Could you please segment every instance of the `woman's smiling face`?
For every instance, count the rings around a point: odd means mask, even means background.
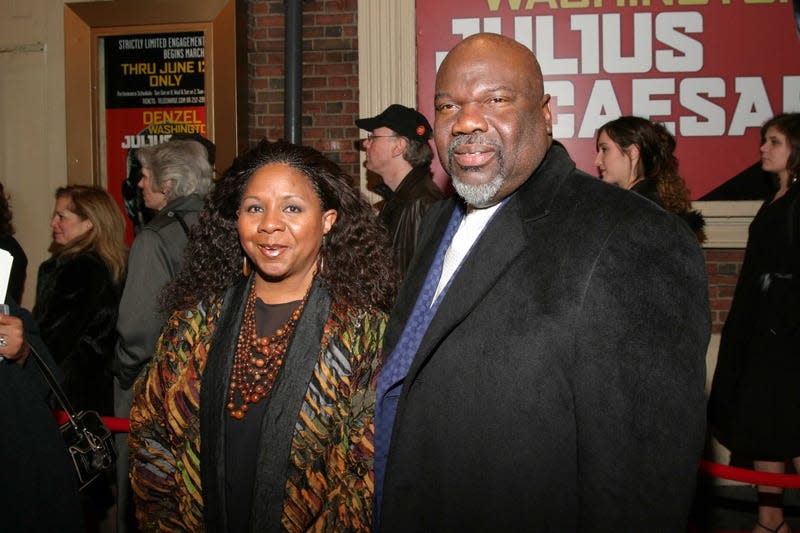
[[[271,163],[259,168],[250,178],[244,191],[238,214],[238,234],[243,250],[255,267],[257,277],[256,289],[262,299],[277,301],[290,301],[304,296],[312,282],[323,237],[333,226],[337,214],[335,210],[323,211],[320,200],[309,179],[302,172],[287,165]]]

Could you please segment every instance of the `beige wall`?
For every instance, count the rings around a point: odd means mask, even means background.
[[[18,240],[25,250],[29,260],[28,275],[23,303],[27,307],[33,306],[37,267],[46,258],[50,239],[49,220],[53,205],[53,193],[56,187],[66,183],[63,30],[63,0],[0,0],[0,178],[11,197]]]
[[[0,178],[11,198],[17,239],[25,250],[29,260],[23,306],[31,308],[35,301],[36,274],[39,264],[49,256],[50,233],[49,222],[53,207],[55,189],[67,183],[67,158],[64,41],[64,12],[66,0],[0,0]],[[71,182],[92,183],[95,177],[71,175]],[[197,3],[205,7],[218,5],[216,0]],[[78,128],[78,135],[91,136],[93,132]]]

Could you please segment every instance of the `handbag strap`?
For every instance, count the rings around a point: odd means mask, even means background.
[[[187,237],[189,236],[190,230],[181,212],[177,211],[171,211],[166,214],[170,217],[175,219],[179,222],[184,232]]]
[[[35,360],[42,374],[52,391],[56,399],[67,416],[70,423],[76,431],[80,432],[84,429],[77,419],[76,413],[52,371],[38,352],[31,343],[28,343],[29,349]]]

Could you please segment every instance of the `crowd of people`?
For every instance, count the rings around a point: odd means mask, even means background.
[[[50,258],[40,265],[32,315],[19,307],[27,260],[14,235],[8,197],[0,187],[0,246],[15,256],[6,314],[0,315],[0,396],[16,405],[26,433],[1,420],[0,451],[12,450],[16,468],[0,470],[0,484],[16,487],[28,511],[3,525],[13,531],[509,531],[684,531],[694,496],[697,466],[707,439],[705,377],[710,325],[702,214],[692,209],[688,187],[679,173],[675,139],[661,123],[624,115],[597,130],[597,178],[577,169],[566,149],[552,135],[552,115],[539,64],[529,48],[498,34],[477,34],[451,49],[437,72],[434,126],[416,110],[397,104],[355,123],[370,134],[363,143],[367,169],[381,177],[385,202],[377,209],[368,203],[341,168],[313,148],[264,140],[240,154],[215,180],[209,141],[178,138],[137,150],[137,185],[149,216],[141,216],[129,251],[124,240],[125,219],[113,197],[100,186],[69,185],[56,190]],[[723,335],[708,411],[710,429],[724,444],[765,472],[783,472],[790,461],[800,468],[796,350],[800,339],[800,192],[800,114],[781,114],[762,126],[761,167],[775,176],[776,189],[754,218],[734,301]],[[62,374],[66,393],[77,408],[130,419],[130,434],[117,437],[118,465],[79,494],[50,409],[56,407],[28,354],[32,345]],[[757,530],[786,533],[780,489],[759,486]],[[448,196],[430,179],[434,146],[456,193]],[[42,502],[58,502],[60,513],[36,512]]]

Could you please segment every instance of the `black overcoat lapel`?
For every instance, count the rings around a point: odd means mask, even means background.
[[[483,298],[510,264],[525,247],[524,230],[514,202],[508,201],[495,215],[457,272],[439,308],[422,340],[409,372],[406,384],[411,383],[440,341],[458,325]]]
[[[493,217],[457,272],[420,345],[403,386],[407,390],[436,347],[471,311],[483,299],[513,262],[530,244],[532,229],[551,214],[561,183],[558,178],[574,170],[574,164],[566,155],[566,151],[560,143],[554,142],[546,157],[534,173]],[[435,239],[431,250],[429,241],[426,252],[432,259],[445,228],[441,228],[439,236]],[[422,275],[423,282],[427,267]],[[415,294],[419,292],[420,282]]]

